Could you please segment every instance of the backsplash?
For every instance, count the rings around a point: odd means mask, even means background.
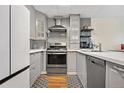
[[[31,38],[30,43],[30,49],[39,49],[43,48],[44,50],[46,47],[46,42],[42,40],[32,40]]]
[[[66,42],[66,33],[54,32],[50,32],[48,36],[48,42]]]

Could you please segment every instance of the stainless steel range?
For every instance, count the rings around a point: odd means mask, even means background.
[[[67,68],[66,59],[67,53],[66,44],[62,43],[51,43],[49,48],[47,50],[47,58],[48,56],[47,65],[47,73],[50,74],[66,74],[67,72]]]

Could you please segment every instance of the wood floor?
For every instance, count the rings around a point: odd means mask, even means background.
[[[59,74],[55,75],[51,74],[53,75],[47,74],[49,75],[40,75],[37,79],[32,86],[32,88],[83,88],[83,86],[80,81],[77,75],[72,75],[60,74],[62,75]]]
[[[48,88],[67,88],[67,76],[65,75],[49,75],[48,78]]]

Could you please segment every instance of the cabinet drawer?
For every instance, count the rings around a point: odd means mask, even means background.
[[[40,67],[40,65],[36,64],[34,64],[30,66],[30,81],[32,86],[32,82],[33,82],[37,79],[41,72]]]
[[[34,64],[30,66],[30,74],[33,79],[34,76],[38,76],[36,75],[40,74],[40,65],[38,64]]]
[[[31,54],[30,57],[30,65],[37,63],[41,62],[40,61],[41,55],[41,53],[33,53],[35,54]]]

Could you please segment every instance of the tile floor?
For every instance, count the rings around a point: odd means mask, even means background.
[[[32,88],[83,88],[83,86],[80,81],[77,75],[55,75],[57,76],[53,75],[42,75],[39,77],[38,78],[33,85]]]

